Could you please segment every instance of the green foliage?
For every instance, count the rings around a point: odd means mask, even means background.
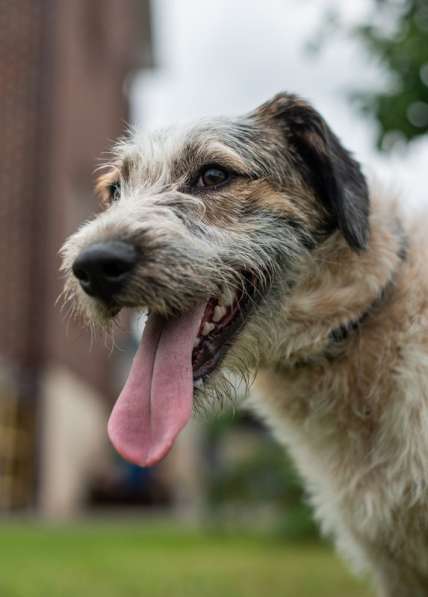
[[[380,149],[388,150],[426,134],[428,130],[428,0],[372,0],[372,9],[368,20],[350,29],[341,16],[341,5],[339,0],[331,0],[318,30],[314,32],[305,45],[309,54],[316,55],[334,37],[341,34],[358,40],[367,51],[368,55],[379,67],[379,84],[370,89],[352,89],[350,95],[364,113],[373,117],[378,125],[377,145]]]
[[[378,141],[380,147],[388,148],[392,139],[398,135],[404,136],[407,141],[428,133],[428,3],[424,0],[381,0],[375,0],[377,24],[366,24],[357,28],[356,32],[367,48],[380,62],[387,75],[388,84],[386,90],[369,92],[361,97],[364,109],[374,115],[380,127]],[[386,24],[382,17],[389,18],[390,24]]]
[[[241,435],[241,443],[248,445],[239,457],[217,458],[214,466],[210,467],[207,481],[209,501],[213,513],[220,513],[220,517],[228,510],[233,512],[235,520],[241,518],[257,521],[257,512],[268,512],[274,528],[279,535],[288,539],[304,539],[318,537],[317,527],[312,519],[310,507],[306,503],[301,481],[283,448],[274,441],[269,434],[249,422],[245,423],[239,416],[224,415],[209,424],[209,434],[212,452],[216,453],[216,445],[220,450],[231,438]]]

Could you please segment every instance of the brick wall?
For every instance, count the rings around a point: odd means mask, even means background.
[[[0,367],[7,372],[8,385],[13,379],[21,410],[32,413],[33,422],[37,424],[38,382],[45,369],[57,363],[67,367],[107,398],[111,398],[111,377],[112,363],[107,350],[98,342],[89,354],[89,337],[83,330],[71,323],[66,327],[63,315],[55,304],[62,284],[58,271],[59,264],[58,251],[65,237],[97,207],[92,193],[93,171],[100,155],[121,132],[127,119],[128,102],[125,91],[129,75],[147,59],[149,33],[147,3],[141,0],[3,0],[0,4],[0,225]],[[37,433],[28,443],[27,460],[33,463],[37,450]],[[2,445],[0,441],[0,479],[2,470]]]

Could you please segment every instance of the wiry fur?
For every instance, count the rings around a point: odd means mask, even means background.
[[[428,313],[427,242],[402,222],[395,204],[373,195],[369,217],[367,186],[359,168],[316,111],[300,99],[283,93],[242,119],[212,121],[184,131],[166,131],[146,139],[134,131],[117,145],[112,165],[97,184],[105,203],[111,198],[111,185],[121,181],[120,199],[71,237],[63,249],[67,297],[87,322],[108,326],[114,313],[100,303],[85,295],[70,270],[76,256],[92,243],[113,239],[130,241],[141,253],[136,273],[120,297],[120,306],[144,307],[170,317],[229,287],[247,290],[249,278],[255,286],[249,297],[255,302],[245,325],[226,354],[221,370],[214,373],[196,397],[198,402],[220,402],[234,394],[230,371],[250,385],[254,371],[259,373],[251,404],[291,452],[305,480],[312,502],[325,531],[335,537],[340,550],[355,562],[373,569],[382,597],[417,597],[428,595]],[[217,162],[237,173],[231,183],[215,191],[196,189],[191,183],[202,165]],[[357,322],[349,334],[333,342],[331,333],[351,321]]]

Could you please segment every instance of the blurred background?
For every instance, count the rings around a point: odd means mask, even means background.
[[[62,286],[57,252],[66,237],[99,208],[93,195],[94,170],[103,154],[130,122],[146,130],[201,116],[239,113],[253,108],[281,89],[296,92],[313,102],[377,183],[403,195],[405,205],[414,211],[426,201],[425,173],[428,156],[428,4],[427,0],[361,0],[347,3],[336,0],[217,0],[207,3],[185,0],[0,0],[0,270],[2,274],[0,315],[0,594],[14,597],[53,596],[255,596],[267,591],[271,595],[348,597],[372,594],[366,584],[355,580],[318,536],[299,479],[283,452],[248,412],[224,412],[194,420],[165,461],[152,469],[140,469],[124,462],[107,443],[106,420],[127,373],[137,343],[138,323],[125,321],[114,351],[101,336],[91,342],[88,332],[67,319],[56,301]]]

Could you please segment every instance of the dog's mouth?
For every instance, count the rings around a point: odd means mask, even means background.
[[[199,387],[216,371],[248,318],[254,301],[254,285],[249,277],[242,291],[221,293],[218,298],[213,298],[176,317],[167,319],[155,313],[149,314],[142,338],[125,385],[113,409],[108,426],[109,436],[117,451],[126,459],[141,466],[151,466],[161,460],[169,451],[178,435],[191,417],[194,393],[199,391]]]
[[[213,298],[208,301],[200,324],[198,333],[195,339],[192,355],[193,380],[196,388],[201,387],[206,379],[216,370],[233,342],[235,336],[244,323],[252,303],[250,293],[245,289],[241,291],[233,291],[229,290],[221,294],[220,298]]]

